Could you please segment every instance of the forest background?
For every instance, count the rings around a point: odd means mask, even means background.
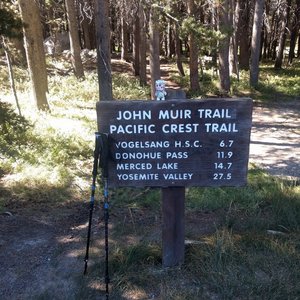
[[[90,273],[88,277],[81,276],[88,211],[89,187],[91,179],[93,133],[96,129],[95,103],[100,99],[153,99],[155,79],[164,78],[169,86],[183,89],[189,98],[251,96],[262,109],[288,106],[295,107],[294,115],[299,115],[300,0],[275,1],[271,0],[152,1],[60,0],[23,0],[13,1],[5,0],[0,2],[0,74],[1,78],[0,107],[0,209],[1,233],[0,237],[1,257],[1,299],[17,299],[17,295],[22,295],[22,299],[97,299],[103,295],[103,223],[101,207],[96,207],[97,225],[93,229],[93,239]],[[299,234],[300,212],[299,177],[274,177],[251,162],[247,187],[239,189],[232,188],[204,189],[191,188],[186,191],[186,263],[180,268],[165,270],[161,268],[161,216],[158,190],[120,189],[111,192],[110,244],[111,298],[119,299],[297,299],[299,292]],[[299,128],[292,127],[290,134],[299,134]]]

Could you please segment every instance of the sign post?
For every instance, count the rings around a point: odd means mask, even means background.
[[[185,187],[168,187],[161,189],[162,209],[162,263],[163,267],[171,267],[180,265],[184,262],[185,250]],[[169,90],[167,92],[166,100],[175,99],[185,99],[186,97],[184,90]]]
[[[244,186],[247,181],[250,133],[252,122],[252,100],[247,98],[239,99],[215,99],[191,100],[182,99],[163,101],[101,101],[97,103],[98,132],[108,133],[110,158],[108,163],[110,187],[144,187],[149,186],[162,188],[163,210],[174,216],[174,220],[184,220],[184,187],[189,186],[215,187],[224,186]],[[171,242],[163,242],[163,262],[164,266],[180,264],[183,260],[184,254],[184,222],[180,225],[170,219],[170,223],[164,222],[163,229],[163,238]],[[170,232],[165,236],[164,231]]]

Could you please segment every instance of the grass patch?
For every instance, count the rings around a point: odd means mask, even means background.
[[[205,245],[189,248],[188,259],[188,266],[189,272],[193,273],[206,288],[211,295],[216,295],[221,299],[296,299],[299,292],[299,286],[297,282],[300,276],[299,267],[299,253],[297,249],[299,246],[299,236],[294,235],[287,237],[272,237],[261,234],[256,235],[250,234],[239,235],[225,229],[216,232],[213,236],[207,237]]]
[[[256,168],[249,170],[248,185],[242,188],[196,188],[188,189],[187,196],[187,209],[192,210],[197,210],[212,211],[220,209],[225,209],[226,213],[224,216],[224,220],[229,228],[241,228],[249,230],[255,230],[270,229],[287,231],[300,229],[300,188],[296,181],[289,181],[273,177],[261,170]]]
[[[249,71],[241,71],[239,80],[234,76],[231,77],[231,96],[245,97],[250,97],[256,100],[270,103],[275,103],[279,101],[285,101],[298,99],[300,92],[300,84],[298,79],[300,76],[300,62],[294,62],[293,66],[287,67],[281,70],[274,70],[272,62],[265,62],[260,65],[260,78],[258,86],[256,90],[249,87]],[[172,72],[171,79],[187,91],[188,96],[192,98],[218,96],[219,94],[219,79],[217,75],[213,73],[212,69],[204,69],[203,72],[199,73],[200,87],[200,91],[196,93],[191,93],[189,90],[189,76],[182,77],[177,74]],[[184,62],[184,67],[186,74],[189,74],[188,65]]]

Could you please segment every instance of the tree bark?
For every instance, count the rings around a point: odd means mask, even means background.
[[[255,87],[258,85],[259,73],[259,65],[261,37],[262,23],[263,19],[264,5],[265,0],[256,0],[255,7],[254,15],[253,28],[251,44],[251,52],[250,73],[250,86]]]
[[[275,62],[274,68],[277,69],[281,69],[282,67],[284,53],[286,40],[287,36],[287,29],[289,18],[291,4],[291,0],[287,0],[285,3],[285,6],[282,23],[280,37],[278,50]]]
[[[300,34],[298,31],[298,47],[297,54],[297,58],[300,58]]]
[[[15,99],[17,108],[20,116],[22,116],[22,115],[21,111],[17,94],[15,84],[14,75],[12,65],[11,58],[8,47],[6,45],[4,41],[2,41],[2,43],[1,43],[4,49],[5,54],[7,62],[8,72],[10,81],[11,89]],[[0,40],[1,41],[1,38]]]
[[[291,65],[295,56],[295,50],[296,46],[297,34],[299,30],[299,26],[296,24],[295,23],[291,31],[290,40],[290,46],[288,59],[288,63]]]
[[[128,26],[124,15],[123,15],[122,14],[121,21],[121,39],[122,43],[121,54],[121,59],[125,61],[129,61],[128,48],[129,44],[128,33]],[[123,13],[124,14],[124,11]]]
[[[176,58],[176,62],[178,71],[180,75],[181,76],[185,76],[185,74],[182,62],[182,44],[179,35],[179,24],[176,22],[175,21],[173,26],[174,40],[174,44],[175,50],[174,48]],[[175,3],[171,4],[171,2],[169,2],[172,6],[172,10],[173,10],[175,15],[179,15],[179,7],[178,3]]]
[[[229,9],[229,0],[225,0],[221,2],[224,4],[219,7],[219,26],[222,33],[225,34],[225,38],[220,42],[219,49],[219,66],[220,86],[220,90],[221,94],[227,95],[230,90],[230,79],[229,60],[229,56],[230,36],[228,30],[231,26],[228,13]]]
[[[240,69],[245,70],[249,70],[249,65],[250,53],[249,49],[250,43],[249,33],[250,11],[250,4],[248,0],[240,0],[240,9],[239,26],[238,31],[240,55],[239,56],[239,63]]]
[[[89,21],[85,18],[84,18],[81,25],[83,33],[84,42],[84,46],[85,48],[90,50],[92,49],[92,45],[90,37],[90,33],[89,26],[90,28]]]
[[[48,85],[46,65],[45,56],[43,45],[43,39],[39,8],[35,0],[18,0],[19,5],[22,18],[25,25],[24,28],[24,36],[26,55],[29,71],[31,82],[34,101],[36,105],[39,110],[49,110],[49,105],[47,101],[46,93],[48,90]]]
[[[147,85],[147,80],[146,69],[147,65],[146,56],[146,31],[145,20],[144,11],[142,3],[140,3],[139,7],[139,11],[140,31],[140,37],[139,62],[140,71],[139,69],[140,83],[140,85],[143,86]]]
[[[293,19],[293,22],[291,30],[290,41],[290,46],[288,59],[288,63],[291,65],[295,56],[295,52],[297,37],[299,30],[299,25],[297,21],[297,16],[295,15]],[[299,8],[298,15],[300,12],[300,6],[299,4]],[[298,1],[299,2],[300,4],[300,1]]]
[[[112,82],[111,63],[110,40],[109,12],[109,5],[108,0],[95,0],[96,16],[96,24],[97,46],[97,55],[99,90],[99,100],[113,100],[112,89]]]
[[[155,84],[156,80],[160,79],[161,74],[160,73],[160,48],[159,29],[158,25],[159,19],[158,11],[157,9],[152,7],[150,13],[150,25],[149,23],[150,29],[150,63],[151,85],[151,99],[155,99]]]
[[[190,33],[189,38],[189,52],[190,60],[189,58],[190,78],[190,89],[192,92],[196,92],[200,90],[199,79],[199,74],[198,59],[199,51],[196,39],[193,33]],[[188,14],[193,17],[194,17],[196,8],[195,9],[195,5],[194,0],[189,0],[187,1],[188,9]]]
[[[138,10],[137,12],[137,16],[134,21],[133,28],[133,71],[135,76],[138,76],[140,71],[140,57],[139,53],[140,47],[140,22],[138,14]]]
[[[176,58],[176,62],[178,71],[180,75],[180,76],[185,76],[185,74],[182,62],[181,47],[181,42],[179,36],[178,30],[178,26],[179,25],[175,24],[174,29],[175,48]]]
[[[236,0],[231,0],[232,17],[233,33],[232,37],[231,38],[231,48],[230,46],[231,53],[230,58],[231,72],[237,75],[237,79],[239,80],[239,73],[238,54],[237,33],[239,21],[239,13],[240,9],[239,0],[235,1]]]
[[[84,76],[84,71],[82,62],[80,54],[81,53],[81,49],[78,31],[76,12],[76,10],[74,0],[65,0],[66,9],[68,21],[69,30],[70,48],[72,57],[71,61],[74,69],[74,73],[77,78],[83,78]]]

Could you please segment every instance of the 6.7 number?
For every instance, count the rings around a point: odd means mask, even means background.
[[[223,148],[224,147],[228,147],[228,148],[232,147],[232,146],[234,142],[233,140],[229,140],[226,142],[223,140],[222,140],[219,145],[219,146]]]

